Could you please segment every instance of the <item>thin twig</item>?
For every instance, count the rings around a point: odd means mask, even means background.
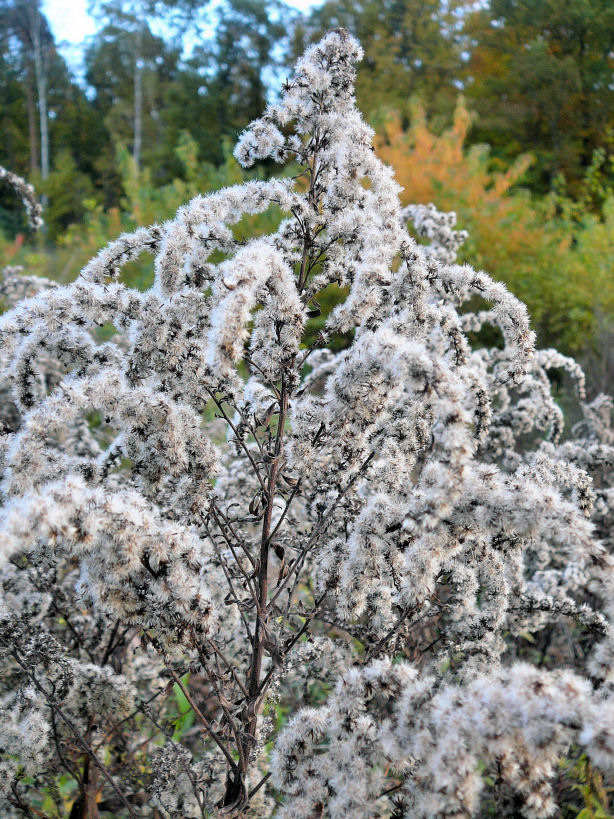
[[[341,498],[351,489],[354,484],[362,475],[376,453],[372,452],[350,480],[343,490],[340,491],[334,503],[326,514],[321,517],[311,533],[306,545],[301,549],[301,553],[288,568],[288,573],[277,587],[268,605],[271,608],[291,579],[296,567],[303,562],[308,552],[312,547],[315,541],[322,531],[324,525],[332,515],[336,509],[336,505]]]
[[[173,679],[180,689],[188,702],[198,717],[213,740],[218,746],[224,755],[229,765],[233,771],[237,771],[237,764],[226,747],[217,735],[209,721],[202,713],[185,687],[178,676],[170,667],[168,670]]]
[[[72,722],[65,714],[63,710],[40,682],[36,676],[26,665],[21,659],[18,653],[14,651],[13,655],[17,661],[37,688],[45,697],[49,708],[57,713],[73,734],[78,743],[86,752],[101,772],[104,777],[119,797],[133,819],[137,819],[125,795],[110,775],[105,767],[98,759],[95,753]]]

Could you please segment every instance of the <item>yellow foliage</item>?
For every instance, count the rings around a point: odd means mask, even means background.
[[[600,349],[614,327],[614,202],[604,204],[603,220],[587,211],[578,214],[578,209],[561,207],[561,201],[555,197],[535,198],[519,186],[532,161],[531,155],[521,155],[505,173],[493,170],[488,146],[465,144],[473,119],[461,97],[457,104],[452,126],[439,135],[429,128],[422,106],[414,103],[410,128],[403,130],[399,117],[391,115],[384,124],[376,149],[380,157],[395,168],[397,181],[405,188],[401,198],[405,204],[433,202],[441,211],[456,211],[460,228],[469,230],[470,238],[462,250],[462,259],[484,269],[506,283],[527,305],[542,346],[551,345],[580,356]]]

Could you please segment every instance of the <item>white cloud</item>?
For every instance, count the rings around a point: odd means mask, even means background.
[[[55,38],[58,44],[68,43],[72,45],[81,45],[86,37],[94,33],[96,29],[95,22],[86,10],[86,0],[44,0],[41,7],[49,22]]]

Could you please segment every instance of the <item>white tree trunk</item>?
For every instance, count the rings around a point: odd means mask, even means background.
[[[32,32],[32,38],[39,107],[41,150],[41,171],[42,179],[47,180],[49,173],[49,147],[48,124],[47,95],[47,82],[46,69],[41,40],[40,17],[38,14],[37,19],[33,21]]]
[[[142,142],[143,88],[142,82],[143,78],[143,61],[142,57],[143,41],[143,29],[140,23],[137,29],[134,70],[134,132],[133,157],[137,171],[140,171]]]

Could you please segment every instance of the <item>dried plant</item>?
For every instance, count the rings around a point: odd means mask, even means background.
[[[40,204],[36,199],[33,186],[17,175],[9,171],[0,164],[0,181],[9,186],[21,200],[26,211],[29,226],[32,230],[37,231],[43,226],[42,213],[42,208]]]
[[[526,310],[502,285],[454,259],[465,236],[431,206],[401,209],[392,172],[372,153],[372,132],[355,108],[352,83],[361,48],[347,33],[335,30],[304,54],[276,102],[240,136],[235,155],[245,167],[260,159],[291,160],[303,168],[295,178],[251,182],[192,200],[172,221],[123,236],[100,252],[70,286],[50,287],[15,305],[0,321],[3,384],[11,387],[15,409],[0,439],[3,699],[1,717],[3,816],[35,815],[34,806],[62,816],[62,780],[72,782],[70,817],[129,816],[463,817],[477,814],[486,783],[501,815],[550,816],[556,810],[551,787],[557,761],[573,742],[604,772],[614,766],[612,510],[614,451],[610,398],[585,403],[583,375],[575,363],[552,350],[536,352]],[[548,370],[565,369],[575,382],[583,420],[564,441],[562,413],[552,395]],[[146,250],[155,256],[155,283],[146,293],[126,288],[119,279],[123,266]],[[262,213],[275,204],[287,215],[273,235],[246,239],[239,228],[243,215]],[[346,294],[312,345],[305,343],[322,291],[334,283]],[[528,664],[521,641],[545,637],[542,669]],[[491,348],[468,340],[488,324],[500,341]],[[280,731],[277,718],[289,706],[296,711]],[[333,353],[328,341],[341,333],[348,342]],[[96,330],[103,325],[116,334],[103,343]],[[406,219],[429,244],[412,239]]]

